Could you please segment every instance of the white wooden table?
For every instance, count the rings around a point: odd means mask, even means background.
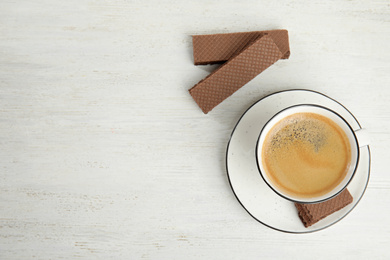
[[[390,177],[388,166],[390,141],[390,54],[388,47],[390,40],[390,1],[276,1],[203,1],[48,1],[1,0],[0,8],[0,259],[279,259],[389,259],[390,227],[389,221]],[[363,199],[347,217],[330,228],[310,234],[293,235],[272,230],[254,220],[239,204],[230,188],[225,169],[226,146],[234,126],[243,112],[258,99],[276,91],[295,88],[310,89],[324,93],[345,105],[370,132],[372,161],[371,178]],[[189,89],[217,66],[193,66],[191,35],[198,34],[277,29],[289,29],[291,52],[290,60],[279,61],[205,116],[188,93]]]

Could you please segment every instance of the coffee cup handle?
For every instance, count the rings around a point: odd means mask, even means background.
[[[369,132],[365,129],[364,128],[356,130],[354,132],[357,138],[359,146],[360,147],[368,146],[370,143],[370,139],[368,133]]]

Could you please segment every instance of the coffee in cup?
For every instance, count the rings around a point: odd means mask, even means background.
[[[264,127],[259,137],[257,149],[257,159],[260,172],[266,183],[280,195],[291,200],[304,203],[320,202],[336,195],[343,190],[352,178],[356,169],[359,155],[357,140],[353,130],[343,118],[329,109],[315,105],[298,105],[282,111],[273,117]]]

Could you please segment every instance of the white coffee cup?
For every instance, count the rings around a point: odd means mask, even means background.
[[[360,153],[360,148],[368,143],[359,143],[357,135],[361,130],[355,132],[344,118],[337,113],[328,108],[317,105],[309,104],[303,104],[301,105],[296,105],[285,109],[279,112],[270,119],[265,125],[261,131],[257,142],[256,151],[257,166],[262,177],[271,189],[279,195],[286,199],[300,203],[317,203],[325,201],[336,196],[346,188],[354,176],[359,163]],[[314,113],[325,117],[331,120],[339,126],[344,132],[349,140],[351,157],[349,165],[345,175],[341,182],[330,191],[325,194],[309,197],[304,197],[288,193],[277,187],[268,175],[263,164],[262,155],[262,149],[267,135],[276,124],[285,118],[296,113]]]

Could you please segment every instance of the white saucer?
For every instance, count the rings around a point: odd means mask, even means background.
[[[370,153],[369,146],[360,147],[360,160],[355,176],[347,187],[353,198],[353,202],[344,208],[323,219],[310,227],[305,228],[298,216],[296,208],[292,202],[282,198],[271,190],[263,180],[257,168],[255,154],[256,143],[259,133],[266,122],[275,114],[281,110],[290,106],[300,104],[315,104],[330,108],[344,117],[354,130],[361,129],[360,125],[354,116],[346,108],[336,101],[320,93],[308,90],[289,90],[278,92],[261,99],[251,106],[240,118],[233,131],[227,147],[226,160],[226,164],[229,181],[235,196],[247,212],[254,218],[261,223],[269,227],[280,231],[292,233],[306,233],[321,230],[330,226],[336,223],[346,216],[358,203],[362,197],[368,184],[370,172]]]

